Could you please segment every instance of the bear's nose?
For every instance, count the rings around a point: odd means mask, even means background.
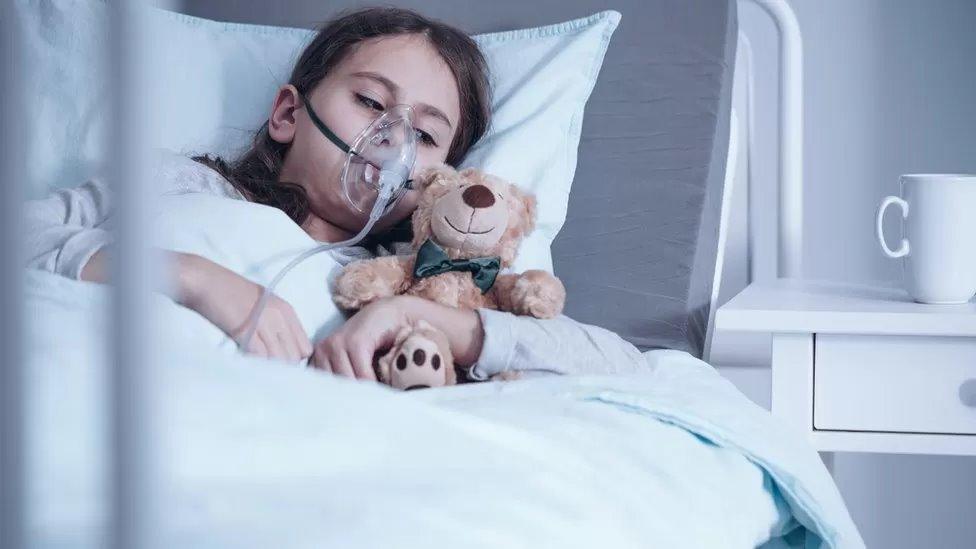
[[[462,198],[465,204],[473,208],[487,208],[493,206],[495,202],[494,194],[484,185],[477,184],[469,187],[463,191]]]

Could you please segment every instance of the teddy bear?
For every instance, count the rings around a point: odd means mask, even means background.
[[[457,171],[447,165],[427,170],[416,178],[415,188],[421,193],[411,220],[413,235],[410,254],[386,256],[352,262],[345,267],[335,281],[333,299],[344,310],[355,310],[381,298],[404,294],[420,296],[448,306],[470,309],[488,308],[541,318],[551,318],[561,314],[565,300],[565,288],[558,278],[544,270],[529,270],[522,273],[499,272],[512,266],[521,242],[535,228],[536,198],[503,179],[473,168]],[[433,359],[433,348],[442,361],[450,356],[443,333],[434,338],[435,327],[405,326],[392,349],[379,360],[381,372],[385,367],[393,378],[399,376],[398,364],[413,367],[418,366],[414,358]],[[416,385],[440,386],[454,383],[450,376],[438,374],[430,382]],[[388,378],[383,381],[396,386],[403,384]],[[440,371],[453,370],[453,363]]]

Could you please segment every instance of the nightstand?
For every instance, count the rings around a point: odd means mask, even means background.
[[[819,452],[872,452],[976,455],[976,305],[926,305],[914,303],[904,291],[782,278],[768,283],[750,285],[716,312],[716,329],[772,333],[772,414],[805,433]]]

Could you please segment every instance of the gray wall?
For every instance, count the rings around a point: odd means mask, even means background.
[[[899,270],[879,254],[872,229],[874,210],[882,195],[897,193],[897,174],[910,171],[976,171],[976,32],[976,0],[791,0],[799,18],[805,45],[806,184],[805,271],[808,276],[858,282],[898,283]],[[976,458],[839,454],[836,459],[836,479],[869,548],[973,548],[976,533]],[[712,360],[741,390],[762,405],[769,407],[768,338],[717,334]],[[254,1],[243,12],[233,0],[188,1],[190,12],[214,18],[301,24],[318,5],[311,1],[269,2],[256,14]],[[748,5],[740,10],[740,24],[750,32],[759,67],[775,66],[776,34],[762,12]],[[775,88],[768,80],[757,84],[758,148],[775,151]],[[767,186],[756,190],[766,204],[764,212],[775,212],[775,156],[766,156],[754,169]],[[762,278],[771,276],[775,258],[768,251],[774,244],[774,217],[760,218],[763,249],[756,250]]]
[[[808,277],[864,283],[900,284],[899,264],[882,257],[872,231],[875,209],[884,195],[898,193],[897,175],[909,172],[976,172],[976,32],[976,0],[790,0],[799,19],[805,47],[805,218],[804,273]],[[976,458],[837,453],[834,475],[869,548],[976,548]],[[769,401],[768,338],[716,334],[713,362],[751,398],[768,407]],[[765,15],[752,5],[740,8],[740,26],[750,34],[762,76],[776,63],[776,35]],[[776,85],[767,81],[757,83],[758,146],[767,152],[775,142]],[[766,211],[775,211],[775,156],[756,167],[765,186],[755,190]],[[771,275],[773,257],[759,249],[762,278]],[[762,219],[764,248],[770,246],[774,217]],[[896,228],[893,218],[887,228],[893,239]]]

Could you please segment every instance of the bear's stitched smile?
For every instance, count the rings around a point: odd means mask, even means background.
[[[446,223],[453,229],[459,233],[464,234],[474,234],[476,235],[481,234],[485,234],[490,232],[495,228],[493,227],[483,231],[464,231],[460,229],[453,225],[447,216],[443,216]]]

